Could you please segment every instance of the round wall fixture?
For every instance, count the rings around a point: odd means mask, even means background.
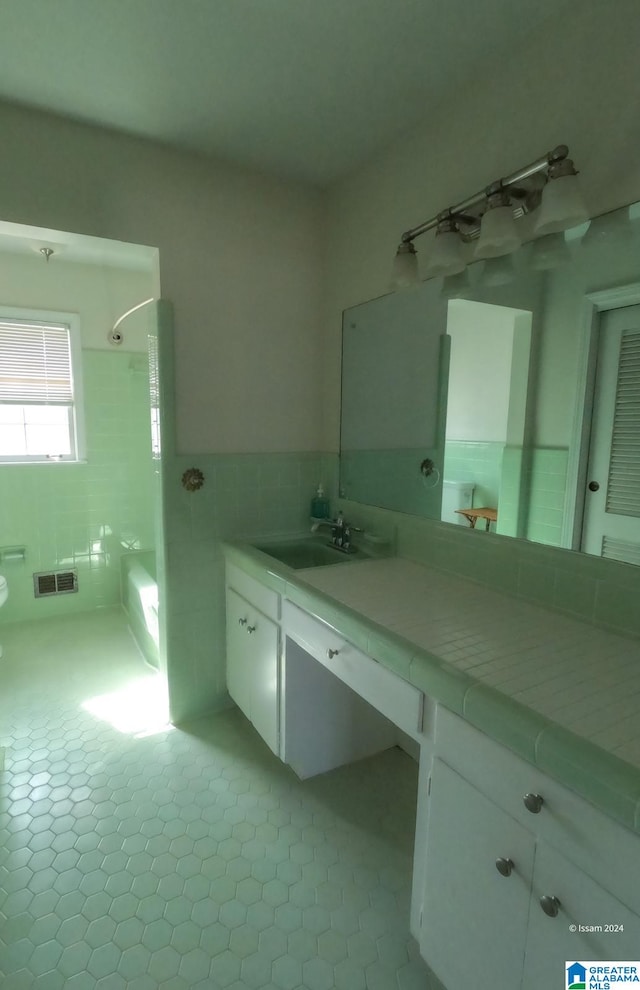
[[[193,492],[198,490],[203,487],[204,481],[204,474],[197,468],[189,468],[183,473],[181,481],[184,488],[189,492]]]

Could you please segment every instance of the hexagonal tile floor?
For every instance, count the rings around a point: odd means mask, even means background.
[[[3,990],[198,990],[278,988],[282,990],[436,990],[436,981],[429,975],[407,930],[416,783],[416,766],[400,749],[303,783],[269,752],[238,711],[233,710],[173,730],[156,715],[140,720],[140,697],[156,697],[157,678],[141,661],[119,609],[65,619],[2,627],[4,657],[0,664],[0,738],[7,746],[7,763],[0,787],[0,972]],[[117,700],[128,683],[136,683],[137,720],[123,720]]]

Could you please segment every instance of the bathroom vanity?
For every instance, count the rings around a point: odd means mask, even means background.
[[[637,643],[405,559],[372,560],[295,571],[255,548],[240,544],[226,546],[227,578],[228,681],[230,694],[271,748],[304,779],[411,738],[419,747],[420,761],[411,926],[425,960],[448,989],[514,987],[524,990],[563,985],[565,962],[580,959],[637,959],[640,933],[640,767],[593,740],[610,696],[612,704],[640,687]],[[602,700],[595,719],[571,720],[571,696],[586,698],[591,678]]]

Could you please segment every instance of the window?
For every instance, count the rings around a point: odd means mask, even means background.
[[[81,455],[78,432],[79,382],[74,359],[78,342],[74,316],[40,313],[40,317],[57,317],[53,319],[31,319],[31,313],[2,310],[0,314],[0,462],[77,461]]]

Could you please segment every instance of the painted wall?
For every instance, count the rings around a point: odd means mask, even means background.
[[[106,265],[87,264],[65,260],[63,253],[47,263],[41,255],[31,252],[17,253],[0,252],[0,305],[78,313],[81,319],[82,348],[94,350],[115,350],[106,337],[117,319],[128,309],[155,293],[152,271],[138,271]],[[148,313],[142,310],[128,318],[121,328],[124,335],[123,350],[147,353],[147,337]]]
[[[476,191],[490,181],[531,160],[560,142],[568,144],[581,172],[580,179],[590,210],[594,215],[640,198],[640,162],[633,150],[637,145],[637,113],[629,94],[637,87],[637,39],[640,28],[640,7],[635,0],[616,0],[616,4],[584,4],[579,20],[561,18],[482,77],[477,78],[381,156],[330,189],[327,197],[326,240],[327,290],[324,318],[324,367],[325,449],[337,449],[339,429],[339,346],[341,310],[387,292],[393,257],[401,232]],[[566,422],[573,415],[573,398],[566,389],[559,391],[554,349],[550,347],[539,385],[541,395],[555,394],[555,407]],[[569,362],[574,351],[572,342],[560,337],[555,351]],[[426,235],[417,244],[424,254],[430,235]]]
[[[322,270],[320,246],[321,196],[316,190],[149,142],[7,105],[0,105],[0,124],[8,150],[0,159],[0,219],[159,247],[162,295],[173,302],[173,330],[160,328],[161,376],[165,393],[163,474],[164,494],[163,518],[166,546],[161,546],[161,572],[166,574],[166,600],[161,605],[161,623],[166,630],[167,664],[173,716],[177,721],[225,703],[224,596],[219,539],[240,532],[255,532],[261,528],[300,529],[322,468],[320,455],[306,471],[307,455],[321,449],[322,426],[319,323]],[[207,479],[201,498],[184,503],[177,496],[183,469],[201,465]]]
[[[451,300],[448,307],[447,332],[451,337],[451,346],[444,466],[444,478],[452,480],[474,481],[473,506],[501,507],[500,493],[503,453],[508,434],[515,327],[519,311],[465,300]]]
[[[451,337],[451,345],[446,433],[447,440],[460,440],[506,443],[509,405],[515,312],[511,310],[464,300],[451,300],[448,311],[447,331]]]
[[[320,447],[321,423],[318,323],[321,275],[319,244],[320,196],[305,186],[277,181],[253,172],[115,133],[0,104],[0,125],[6,149],[0,160],[0,219],[83,233],[159,247],[162,292],[174,305],[177,397],[177,441],[179,452],[233,452],[312,450]]]
[[[39,255],[1,255],[0,260],[0,304],[78,313],[81,331],[87,464],[60,464],[0,465],[0,546],[25,545],[25,562],[5,562],[1,567],[9,583],[10,596],[0,615],[0,622],[38,618],[118,604],[121,600],[120,555],[129,549],[154,546],[149,403],[149,385],[145,322],[140,318],[126,323],[126,350],[110,348],[106,334],[119,314],[150,293],[151,274],[58,261],[47,263]],[[77,568],[79,593],[57,597],[34,599],[33,572]]]

